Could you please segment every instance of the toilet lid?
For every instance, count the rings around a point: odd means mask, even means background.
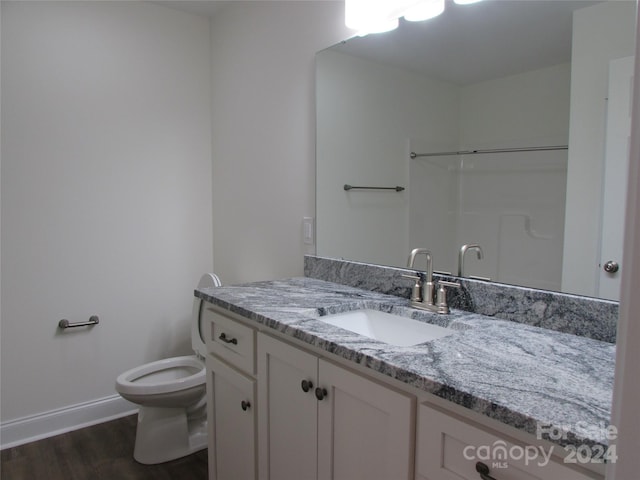
[[[192,323],[192,348],[196,354],[204,358],[207,352],[204,339],[205,325],[202,324],[202,315],[204,307],[204,301],[196,297],[193,302]],[[213,273],[207,273],[202,276],[196,288],[210,288],[223,285],[218,277],[218,276]]]

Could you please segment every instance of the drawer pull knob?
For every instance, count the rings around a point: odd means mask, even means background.
[[[489,475],[490,471],[489,467],[485,464],[481,462],[477,462],[475,466],[476,471],[479,473],[482,480],[496,480],[493,476]]]
[[[224,342],[224,343],[237,345],[238,344],[238,340],[235,338],[227,338],[225,333],[224,332],[220,334],[219,339]]]
[[[313,387],[313,383],[310,381],[306,380],[302,380],[301,385],[302,390],[306,393],[310,391]]]
[[[328,393],[326,389],[318,387],[318,388],[315,389],[315,395],[318,400],[322,400],[326,397]]]
[[[246,411],[251,407],[251,403],[248,401],[243,400],[241,403],[241,407],[243,411]]]

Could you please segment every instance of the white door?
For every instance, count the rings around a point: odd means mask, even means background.
[[[606,299],[619,300],[624,228],[630,138],[634,56],[614,60],[610,63],[607,111],[607,121],[604,172],[601,246],[599,268],[598,296]]]
[[[315,389],[317,385],[317,357],[265,335],[258,334],[258,368],[259,422],[258,426],[259,446],[259,476],[261,480],[315,480],[317,472],[317,401],[315,395]]]
[[[411,480],[413,473],[413,429],[412,422],[415,403],[413,398],[371,381],[323,360],[319,360],[320,388],[326,392],[318,400],[318,479],[323,480]]]
[[[210,377],[209,384],[213,387],[209,396],[213,403],[208,411],[213,413],[213,418],[209,416],[209,422],[214,421],[209,431],[215,435],[208,443],[214,447],[214,455],[209,451],[209,480],[256,480],[256,459],[255,436],[256,429],[255,402],[255,380],[238,372],[222,362],[212,357],[207,357],[207,370]]]

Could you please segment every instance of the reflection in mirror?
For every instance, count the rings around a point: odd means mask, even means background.
[[[608,261],[620,262],[622,241],[604,242],[615,231],[622,232],[624,209],[619,182],[602,180],[626,172],[627,155],[624,144],[629,131],[629,70],[615,66],[634,54],[635,2],[489,0],[462,8],[450,2],[442,16],[422,23],[402,22],[398,31],[353,38],[317,54],[317,255],[404,267],[411,248],[422,247],[432,251],[434,270],[457,273],[461,246],[475,244],[483,249],[482,259],[472,252],[464,257],[465,276],[490,277],[493,281],[599,297],[617,299],[619,272],[607,273],[600,267]],[[429,153],[523,148],[527,151],[473,154],[421,155]],[[405,190],[344,190],[344,184],[387,187],[403,186]],[[607,224],[607,236],[601,236],[603,222]],[[609,189],[617,195],[607,200]]]

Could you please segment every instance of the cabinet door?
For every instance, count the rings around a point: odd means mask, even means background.
[[[549,457],[549,447],[544,447],[544,453],[530,445],[521,445],[505,441],[491,432],[482,429],[425,405],[421,405],[418,410],[418,422],[416,464],[417,479],[442,480],[480,480],[480,475],[476,470],[476,464],[481,461],[489,470],[488,475],[499,480],[588,480],[586,476],[561,464]],[[556,447],[559,451],[563,451],[562,447]]]
[[[317,357],[262,334],[258,334],[259,459],[260,480],[312,480],[316,479],[317,461],[317,401],[314,394],[314,390],[317,384]],[[303,390],[302,381],[307,382]]]
[[[256,429],[255,400],[255,381],[230,367],[217,359],[210,356],[206,359],[209,378],[208,383],[211,387],[209,394],[209,420],[210,424],[209,431],[209,476],[210,480],[256,480],[256,459],[255,436]]]
[[[369,380],[325,361],[319,360],[320,388],[327,390],[326,397],[318,402],[318,479],[323,480],[394,480],[411,479],[413,475],[413,449],[415,400],[411,397]]]

